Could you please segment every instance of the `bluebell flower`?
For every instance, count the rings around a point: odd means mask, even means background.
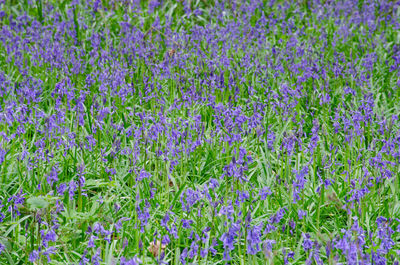
[[[5,245],[4,245],[0,243],[0,256],[5,249]]]
[[[254,255],[261,251],[260,244],[262,242],[261,239],[261,231],[263,226],[262,222],[261,224],[257,225],[254,226],[249,229],[248,228],[247,241],[247,252],[252,255]]]
[[[34,262],[39,259],[39,253],[40,255],[39,251],[35,250],[34,250],[30,253],[29,258],[28,260],[33,263]]]
[[[94,235],[91,235],[88,242],[88,248],[94,248],[95,246],[95,239],[99,238],[98,237]]]
[[[182,227],[186,229],[187,229],[191,228],[191,224],[194,222],[192,220],[184,219],[181,220],[182,224]]]
[[[168,235],[164,235],[161,242],[163,245],[168,245],[170,243],[170,239]]]
[[[91,261],[93,265],[100,265],[100,261],[102,261],[101,256],[100,258],[101,250],[100,248],[97,248],[96,252],[92,257]]]
[[[59,170],[57,166],[58,165],[54,166],[53,166],[50,172],[47,176],[47,181],[50,186],[51,186],[58,181],[58,172]]]
[[[274,240],[266,239],[265,241],[264,239],[262,246],[262,250],[266,258],[268,259],[272,257],[272,249],[274,244],[276,244],[276,241]]]
[[[72,200],[74,199],[74,196],[77,189],[77,185],[76,181],[72,180],[71,180],[69,184],[68,191],[69,189],[69,199]]]
[[[67,184],[63,183],[61,183],[57,188],[57,192],[59,196],[64,196],[64,194],[65,192],[68,188]]]
[[[303,238],[304,240],[302,245],[305,252],[306,250],[306,252],[312,249],[313,247],[313,243],[310,239],[310,235],[307,233],[303,233]]]
[[[298,216],[299,220],[302,220],[307,214],[307,212],[303,210],[299,209],[298,212]]]
[[[56,254],[56,252],[57,248],[53,246],[52,247],[48,247],[43,253],[43,255],[47,257],[48,264],[49,263],[51,262],[50,255],[51,254]]]
[[[180,262],[184,265],[186,264],[186,259],[188,255],[188,249],[186,248],[185,247],[180,256]]]
[[[142,262],[139,258],[135,256],[135,257],[129,260],[128,260],[124,257],[121,258],[121,265],[137,265],[142,264]]]
[[[265,200],[267,197],[268,196],[272,194],[272,193],[269,187],[265,187],[263,188],[259,191],[259,195],[261,200]]]
[[[12,202],[8,208],[8,212],[12,212],[13,217],[15,217],[15,215],[19,216],[20,214],[18,206],[20,206],[24,204],[25,200],[25,193],[21,193],[23,192],[22,189],[15,195],[13,195],[9,197],[8,201],[9,203]]]

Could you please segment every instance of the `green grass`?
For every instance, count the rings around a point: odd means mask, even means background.
[[[398,70],[390,70],[395,61],[394,46],[400,44],[398,28],[393,21],[381,21],[369,36],[369,23],[355,23],[355,9],[351,15],[332,16],[320,17],[336,8],[334,4],[317,14],[303,3],[293,4],[285,11],[282,1],[270,7],[231,11],[233,2],[225,3],[225,19],[218,19],[218,10],[211,1],[190,1],[191,9],[203,11],[201,15],[187,15],[183,2],[169,1],[149,12],[149,2],[141,1],[137,11],[121,2],[102,1],[106,8],[94,13],[86,2],[73,7],[70,1],[37,1],[33,3],[9,1],[0,5],[7,15],[15,18],[26,12],[29,17],[44,22],[33,34],[27,30],[38,22],[29,21],[0,40],[0,70],[4,77],[0,89],[1,132],[0,149],[8,151],[0,167],[0,193],[5,219],[0,224],[0,243],[5,245],[0,264],[26,264],[31,252],[41,246],[44,235],[57,223],[57,239],[47,243],[58,249],[49,262],[42,254],[37,264],[78,264],[85,250],[91,259],[99,247],[102,264],[112,264],[122,257],[138,257],[146,264],[156,264],[157,260],[148,249],[151,243],[168,234],[171,241],[164,250],[167,264],[180,264],[180,256],[185,248],[191,249],[191,229],[182,228],[182,219],[192,219],[192,231],[200,237],[207,235],[190,264],[225,264],[221,237],[236,220],[242,233],[235,238],[230,264],[283,264],[283,252],[295,251],[291,264],[304,264],[311,253],[303,250],[304,232],[321,246],[320,255],[326,264],[348,261],[347,254],[336,248],[328,259],[325,245],[344,236],[344,229],[350,231],[356,223],[372,236],[365,235],[366,245],[361,250],[364,254],[380,248],[382,239],[377,237],[377,219],[381,216],[391,218],[387,226],[396,231],[400,214],[397,144],[399,122],[393,117],[399,113]],[[254,255],[248,254],[246,237],[253,225],[265,224],[282,208],[285,213],[273,232],[261,234],[261,240],[275,239],[271,257],[265,257],[262,251]],[[239,160],[240,147],[245,149],[244,181],[233,177],[221,177],[225,167]],[[56,193],[60,184],[79,180],[78,168],[85,164],[85,184],[77,189],[73,197]],[[23,190],[25,201],[19,204],[20,216],[7,211],[10,198]],[[304,187],[300,190],[298,202],[294,203],[296,173],[308,166]],[[87,248],[92,229],[97,222],[113,233],[98,235],[94,248]],[[399,233],[392,234],[393,246],[385,255],[389,264],[399,258]],[[201,249],[209,247],[214,238],[219,244],[214,255],[199,256]],[[318,120],[317,142],[312,152],[306,151],[313,137],[314,120]],[[190,211],[185,210],[182,201],[193,190],[195,199]],[[170,213],[169,230],[176,226],[176,237],[161,224],[166,213]],[[369,189],[358,201],[348,202],[352,192]],[[259,191],[268,186],[272,192],[264,201],[257,199]],[[53,167],[57,168],[58,181],[51,185],[47,179]],[[349,38],[335,37],[343,27],[349,26]],[[268,147],[268,134],[271,130],[276,136],[272,149]],[[54,26],[63,20],[71,32],[64,32]],[[211,179],[217,179],[220,185],[214,189],[206,188]],[[149,208],[147,224],[140,220],[145,207]],[[0,26],[5,31],[12,23],[7,19],[2,19]],[[371,68],[365,63],[373,54],[376,59]],[[291,152],[283,145],[291,140],[295,142]],[[257,127],[249,120],[238,125],[244,117],[256,119]],[[142,169],[151,175],[138,181]],[[45,54],[54,50],[55,45],[59,45],[60,54]],[[300,221],[298,211],[305,210],[307,215]],[[232,217],[223,213],[231,204]],[[116,232],[117,220],[123,220],[121,229]],[[327,178],[333,180],[332,185],[322,185]],[[64,211],[57,211],[57,204],[63,204]],[[251,212],[251,225],[244,221]],[[373,158],[383,165],[373,165]],[[365,118],[369,107],[372,116]],[[221,199],[215,210],[212,204]],[[262,21],[262,15],[269,19],[268,23]],[[336,120],[341,126],[336,133]],[[95,35],[101,37],[96,45]],[[392,177],[383,176],[390,171]],[[368,74],[368,81],[361,80]]]

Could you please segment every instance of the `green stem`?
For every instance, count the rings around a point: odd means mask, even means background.
[[[322,184],[320,198],[318,203],[317,214],[317,227],[318,231],[320,227],[320,210],[322,206],[324,199],[325,188],[324,184]]]
[[[75,29],[76,33],[76,37],[78,45],[80,44],[80,33],[78,19],[77,10],[77,6],[75,6],[73,10],[73,16]]]
[[[36,5],[37,3],[37,8],[39,19],[39,20],[42,24],[43,20],[43,16],[42,7],[42,0],[37,0]]]
[[[82,212],[82,190],[81,185],[79,185],[78,192],[78,212]]]

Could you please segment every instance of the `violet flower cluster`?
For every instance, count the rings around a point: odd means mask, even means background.
[[[51,1],[0,1],[0,264],[7,264],[303,264],[400,264],[400,79],[400,4],[391,0],[291,1],[160,1],[95,0]]]

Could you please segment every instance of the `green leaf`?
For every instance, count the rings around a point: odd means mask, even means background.
[[[27,203],[30,210],[37,210],[41,209],[46,208],[49,206],[49,202],[44,199],[45,198],[39,197],[32,197],[27,200]]]

